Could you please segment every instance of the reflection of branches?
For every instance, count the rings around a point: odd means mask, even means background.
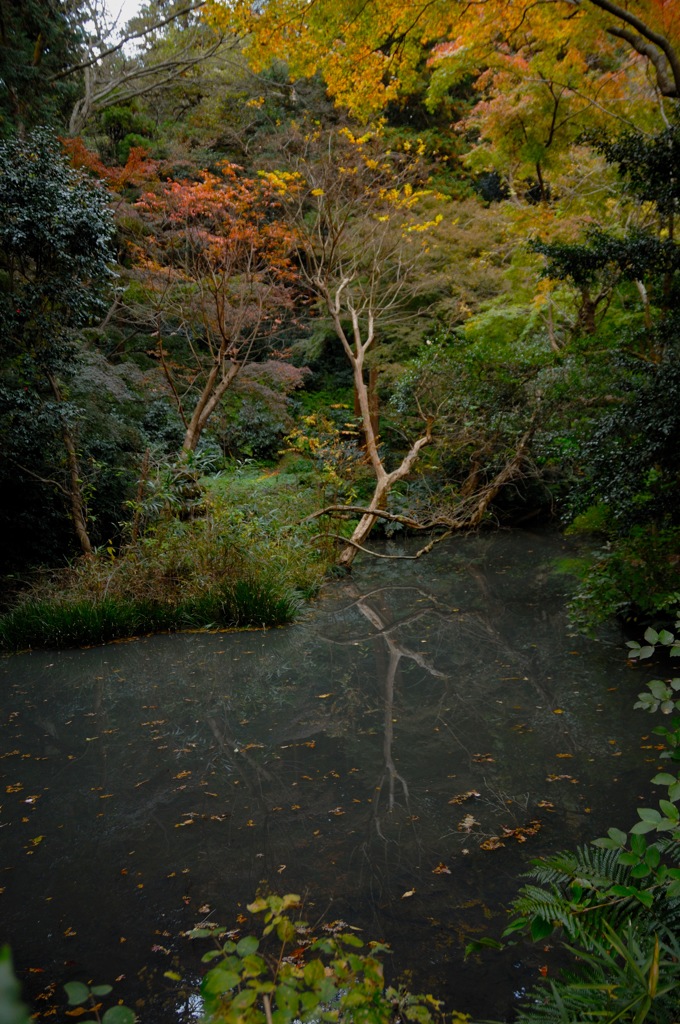
[[[413,651],[404,643],[397,640],[392,634],[395,629],[403,627],[404,621],[394,624],[387,623],[385,615],[380,613],[365,597],[359,597],[356,602],[356,606],[375,629],[374,640],[383,639],[388,651],[388,662],[384,680],[384,714],[383,753],[385,768],[375,792],[373,818],[377,833],[383,841],[387,841],[381,826],[380,807],[384,789],[387,783],[387,814],[393,814],[396,803],[396,783],[400,784],[405,804],[409,811],[409,791],[407,782],[398,771],[393,756],[394,728],[393,730],[395,690],[398,669],[402,658],[409,658],[434,677],[439,678],[446,678],[445,674],[428,664],[424,654]],[[406,622],[418,621],[426,613],[422,611],[408,618]]]
[[[398,772],[392,756],[392,749],[394,736],[393,727],[394,691],[397,671],[402,655],[390,647],[388,636],[382,633],[390,649],[388,667],[385,679],[384,730],[383,751],[385,762],[385,771],[376,790],[376,795],[374,799],[374,820],[377,833],[383,841],[387,841],[381,829],[379,810],[380,801],[386,780],[388,781],[388,803],[387,810],[388,814],[392,814],[395,806],[395,785],[397,780],[401,785],[405,803],[409,808],[409,793],[408,786],[405,780]]]

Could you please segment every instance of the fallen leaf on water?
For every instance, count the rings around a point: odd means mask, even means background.
[[[187,778],[193,773],[189,770],[184,770],[175,775],[174,779],[180,780],[179,779]]]
[[[504,842],[498,837],[494,836],[484,841],[480,844],[480,848],[484,850],[494,850],[505,846]]]
[[[562,714],[564,713],[563,709],[559,708],[555,709],[553,709],[553,713],[556,714]]]
[[[402,894],[402,899],[407,898],[414,896],[416,891],[415,888],[407,891]]]
[[[329,815],[330,814],[337,816],[340,816],[345,814],[345,812],[340,805],[337,807],[329,811]]]
[[[571,758],[574,756],[570,753],[557,753],[555,757],[563,759]]]
[[[550,801],[546,800],[542,800],[537,803],[537,807],[547,810],[555,810],[555,805]]]
[[[470,800],[480,798],[481,794],[476,790],[470,790],[463,793],[458,794],[450,799],[447,803],[456,805],[458,804],[462,804]]]
[[[22,783],[17,783],[6,786],[6,793],[14,793],[22,791],[24,787]]]
[[[457,830],[459,831],[470,832],[474,826],[481,824],[471,814],[467,814],[457,825]]]
[[[478,753],[473,755],[472,760],[477,763],[493,763],[495,760],[493,756],[487,753],[483,754],[482,753]]]
[[[37,846],[44,840],[45,836],[44,835],[40,835],[38,836],[33,838],[28,841],[35,847],[36,846]]]
[[[323,693],[325,694],[317,695],[317,699],[326,699],[332,696],[332,693]]]
[[[286,866],[285,864],[281,864],[279,868],[277,869],[277,873],[281,874],[286,870]]]
[[[437,874],[451,874],[450,870],[446,864],[441,862],[433,869],[432,873]]]
[[[64,932],[64,936],[69,937],[75,936],[78,933],[69,926]]]
[[[185,827],[186,826],[195,824],[194,823],[194,818],[190,818],[186,820],[175,824],[175,828]]]

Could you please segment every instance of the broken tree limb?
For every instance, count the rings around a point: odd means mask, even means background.
[[[444,532],[430,541],[413,555],[380,553],[368,549],[356,539],[357,529],[350,539],[335,533],[316,534],[312,539],[331,538],[345,545],[338,563],[348,568],[353,560],[346,557],[347,547],[351,548],[354,555],[358,550],[378,558],[415,560],[430,552],[434,547],[457,531],[470,530],[479,526],[492,503],[504,487],[514,482],[523,474],[524,464],[528,457],[529,447],[535,431],[537,414],[536,410],[528,428],[522,436],[514,453],[489,484],[468,497],[456,507],[453,513],[440,515],[423,523],[412,518],[387,512],[373,506],[339,505],[329,506],[307,517],[304,521],[310,521],[323,515],[360,514],[364,523],[370,516],[373,522],[380,518],[402,524],[419,531],[441,528]]]

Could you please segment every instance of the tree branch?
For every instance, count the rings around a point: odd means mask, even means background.
[[[611,0],[588,0],[596,7],[608,13],[632,27],[646,40],[661,51],[665,56],[673,75],[674,89],[673,93],[663,95],[680,96],[680,58],[674,48],[666,37],[650,28],[638,17]],[[639,52],[648,57],[653,62],[658,74],[658,58],[655,62],[650,54],[638,49],[637,45],[626,35],[621,35],[625,30],[618,29],[611,33],[622,37]]]
[[[119,42],[98,54],[94,54],[88,59],[63,70],[51,77],[50,81],[56,81],[92,66],[121,49],[129,42],[135,39],[142,38],[183,16],[199,9],[206,4],[206,0],[199,0],[195,5],[191,5],[146,28],[130,34],[123,37]]]

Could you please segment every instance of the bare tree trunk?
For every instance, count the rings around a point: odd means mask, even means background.
[[[93,556],[93,550],[87,528],[87,522],[86,505],[82,490],[82,483],[77,452],[73,437],[65,418],[61,416],[63,438],[66,451],[69,482],[67,492],[69,501],[71,517],[83,554],[87,557]],[[59,385],[53,374],[47,373],[48,378],[56,401],[62,403],[63,399]]]
[[[205,385],[188,423],[182,447],[183,452],[195,451],[202,432],[219,402],[229,387],[241,368],[242,363],[230,361],[226,373],[223,366],[217,362],[213,365]],[[216,382],[221,370],[223,378]]]
[[[348,338],[342,322],[343,294],[351,279],[346,277],[336,289],[333,297],[323,282],[316,282],[325,300],[337,334],[352,367],[355,392],[355,402],[361,419],[367,459],[373,468],[376,480],[374,493],[366,513],[362,516],[347,545],[341,553],[337,563],[349,570],[359,549],[368,536],[379,517],[371,513],[384,509],[391,487],[410,472],[422,448],[431,442],[431,421],[426,419],[426,433],[413,444],[399,466],[390,473],[386,471],[378,450],[377,422],[375,402],[370,395],[370,374],[368,383],[364,375],[364,358],[375,339],[375,324],[373,310],[366,310],[366,331],[364,340],[358,313],[349,299],[346,307],[352,322],[352,343]]]
[[[371,404],[369,400],[369,388],[363,376],[362,361],[352,356],[356,393],[358,398],[368,457],[372,464],[376,478],[376,483],[373,495],[367,511],[361,518],[350,538],[350,542],[342,551],[337,563],[347,569],[351,567],[358,550],[358,546],[362,546],[379,517],[371,513],[384,509],[391,487],[399,480],[404,478],[411,470],[422,448],[432,441],[431,424],[427,422],[426,433],[413,444],[399,466],[389,474],[385,469],[377,449],[377,437],[373,427]]]

